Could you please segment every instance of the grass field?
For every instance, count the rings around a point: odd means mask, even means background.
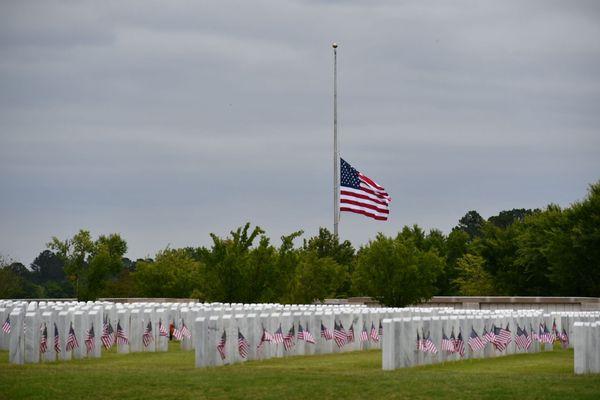
[[[600,376],[573,376],[573,352],[560,350],[532,355],[518,355],[482,360],[471,360],[392,371],[381,371],[381,352],[375,351],[271,360],[207,369],[194,369],[194,352],[182,352],[175,343],[168,353],[106,354],[100,359],[17,366],[8,364],[7,351],[0,352],[0,399],[204,399],[208,398],[223,399],[367,399],[497,399],[600,399]]]

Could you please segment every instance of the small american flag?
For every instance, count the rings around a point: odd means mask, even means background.
[[[416,349],[419,351],[423,351],[424,349],[423,342],[419,333],[417,329],[416,344]]]
[[[110,349],[114,343],[113,336],[114,331],[112,325],[106,318],[103,324],[103,329],[101,337],[101,341],[105,349]]]
[[[530,337],[527,334],[526,329],[521,329],[517,323],[517,331],[515,339],[515,342],[518,347],[525,350],[529,349],[530,346],[532,342]]]
[[[10,315],[9,317],[8,315],[5,321],[2,326],[2,330],[5,334],[9,334],[11,331]]]
[[[179,330],[176,325],[174,320],[173,322],[173,331],[172,335],[176,340],[180,341],[182,340],[184,336],[182,330]]]
[[[74,349],[79,347],[79,344],[75,334],[75,332],[71,323],[66,343],[66,351],[71,351]]]
[[[304,340],[308,343],[315,344],[315,338],[309,330],[308,325],[308,323],[306,323],[306,329],[304,332]]]
[[[288,332],[283,338],[283,342],[285,350],[288,351],[294,346],[295,328],[293,324],[292,325]]]
[[[354,328],[354,323],[352,323],[349,328],[347,334],[347,343],[352,343],[355,341]]]
[[[181,332],[183,336],[189,339],[191,338],[191,331],[189,330],[184,322],[183,318],[182,320],[182,325]]]
[[[304,340],[304,331],[302,326],[300,322],[298,325],[297,341],[298,340]]]
[[[435,354],[438,352],[437,348],[433,341],[432,341],[430,337],[430,333],[428,330],[427,336],[423,335],[423,351],[428,353]]]
[[[128,336],[124,329],[120,326],[120,321],[117,322],[116,341],[118,345],[124,345],[128,344]]]
[[[369,339],[368,333],[366,325],[366,323],[363,323],[363,328],[360,335],[360,342],[367,342]]]
[[[226,356],[225,350],[226,344],[226,331],[224,330],[220,340],[219,341],[216,347],[220,355],[222,360],[225,360]]]
[[[496,340],[496,337],[494,333],[494,327],[491,328],[490,331],[486,331],[488,330],[484,327],[484,330],[482,336],[483,340],[487,343],[487,342],[492,343]]]
[[[321,337],[325,338],[327,340],[332,340],[333,338],[333,332],[324,326],[323,322],[321,320]]]
[[[377,220],[387,220],[389,212],[389,205],[391,198],[383,188],[365,175],[359,172],[343,159],[340,159],[340,211],[344,211],[358,213]]]
[[[494,347],[499,351],[504,351],[506,348],[506,344],[503,339],[501,335],[502,335],[502,329],[503,328],[494,326],[493,328],[494,330],[495,339],[493,343]]]
[[[88,353],[93,351],[95,348],[95,336],[93,324],[92,324],[90,328],[86,333],[86,336],[84,340],[86,347]]]
[[[379,323],[378,332],[379,337],[382,337],[383,335],[383,329],[382,322],[380,319]]]
[[[442,328],[442,338],[441,347],[442,351],[445,351],[449,353],[454,353],[455,351],[455,347],[454,340],[451,339],[447,337],[447,336]]]
[[[41,335],[39,349],[40,353],[46,353],[47,350],[48,338],[47,326],[44,322]]]
[[[462,336],[462,332],[459,330],[458,338],[454,339],[454,333],[453,330],[450,338],[454,340],[455,348],[455,352],[459,353],[461,357],[464,357],[464,341]]]
[[[548,329],[545,323],[543,325],[543,331],[541,340],[543,343],[552,344],[553,342],[552,336],[548,330]]]
[[[509,328],[509,324],[507,322],[506,328],[501,329],[500,334],[500,340],[506,345],[504,346],[508,346],[512,340],[512,333]]]
[[[281,324],[280,324],[278,329],[276,331],[273,336],[273,342],[276,344],[282,344],[284,341],[284,339]]]
[[[56,353],[60,353],[61,351],[61,346],[59,332],[56,323],[54,323],[54,349]]]
[[[238,351],[240,356],[245,359],[248,357],[249,345],[248,341],[246,339],[238,328]]]
[[[379,341],[379,335],[377,330],[375,327],[373,321],[372,324],[370,332],[370,337],[372,341],[377,342]]]
[[[257,349],[259,349],[263,346],[265,342],[270,342],[274,339],[272,334],[270,334],[262,325],[262,333],[261,338],[257,347]]]
[[[169,335],[169,334],[161,319],[159,319],[159,335],[164,337],[168,337]]]
[[[560,340],[563,347],[563,348],[567,348],[569,345],[569,337],[565,329],[563,327],[562,332],[560,335]]]
[[[560,335],[557,328],[556,322],[555,318],[553,321],[551,334],[552,340],[552,342],[561,340],[560,339]]]
[[[346,333],[342,326],[341,321],[339,324],[335,323],[334,324],[334,340],[339,348],[341,348],[345,345],[347,337]]]
[[[470,336],[468,340],[469,347],[474,351],[484,350],[485,345],[481,339],[477,334],[472,327],[472,330]]]
[[[148,346],[153,340],[153,333],[151,321],[148,321],[148,323],[145,328],[144,332],[142,336],[144,347],[148,347]]]

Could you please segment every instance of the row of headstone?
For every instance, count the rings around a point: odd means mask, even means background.
[[[382,369],[387,370],[473,358],[487,358],[518,353],[528,353],[552,350],[555,339],[567,346],[570,340],[568,335],[562,336],[562,332],[566,332],[568,321],[565,317],[548,314],[543,314],[541,310],[519,310],[518,312],[504,313],[469,313],[465,315],[448,315],[383,319]]]
[[[595,321],[579,322],[574,322],[574,370],[575,374],[581,374],[600,373],[600,320]]]
[[[216,366],[244,362],[250,360],[260,360],[301,355],[326,354],[380,348],[380,325],[382,318],[386,316],[385,309],[355,309],[338,307],[334,310],[320,311],[306,311],[266,313],[230,314],[197,317],[194,322],[196,367]]]

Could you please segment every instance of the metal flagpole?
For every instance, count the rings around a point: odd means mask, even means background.
[[[339,176],[340,172],[338,143],[337,136],[337,50],[338,44],[334,43],[332,44],[334,55],[334,119],[333,123],[334,143],[334,204],[334,235],[338,236],[339,210]]]

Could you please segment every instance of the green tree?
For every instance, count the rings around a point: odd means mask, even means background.
[[[481,236],[481,231],[486,221],[481,216],[476,210],[470,210],[459,220],[459,224],[453,229],[457,230],[461,230],[467,233],[471,239]]]
[[[333,259],[329,257],[320,257],[315,251],[304,251],[301,255],[290,290],[291,298],[291,302],[304,304],[311,303],[316,300],[321,301],[329,297],[334,297],[338,291],[340,285],[347,280],[345,276],[346,270]]]
[[[127,244],[118,234],[102,235],[95,241],[91,238],[90,231],[80,230],[73,238],[62,241],[54,236],[47,246],[50,250],[54,251],[63,262],[66,275],[73,284],[77,298],[81,300],[95,300],[104,287],[108,278],[118,274],[123,267],[122,258],[127,250]]]
[[[190,297],[193,291],[201,287],[202,273],[202,267],[201,263],[193,259],[185,249],[169,249],[167,248],[157,253],[154,260],[142,261],[138,261],[136,271],[132,273],[138,288],[138,292],[141,296],[150,297],[185,298]]]
[[[459,275],[454,284],[458,287],[460,295],[469,296],[482,296],[494,294],[494,288],[493,279],[490,273],[486,271],[484,267],[485,261],[483,258],[477,255],[470,254],[466,254],[457,261],[457,268],[459,272]]]
[[[388,306],[403,306],[418,303],[432,297],[436,290],[435,285],[436,279],[442,271],[444,262],[435,250],[424,251],[419,249],[414,241],[400,234],[394,239],[378,234],[375,240],[371,241],[360,249],[357,256],[356,267],[353,276],[353,282],[356,293],[371,296]]]

